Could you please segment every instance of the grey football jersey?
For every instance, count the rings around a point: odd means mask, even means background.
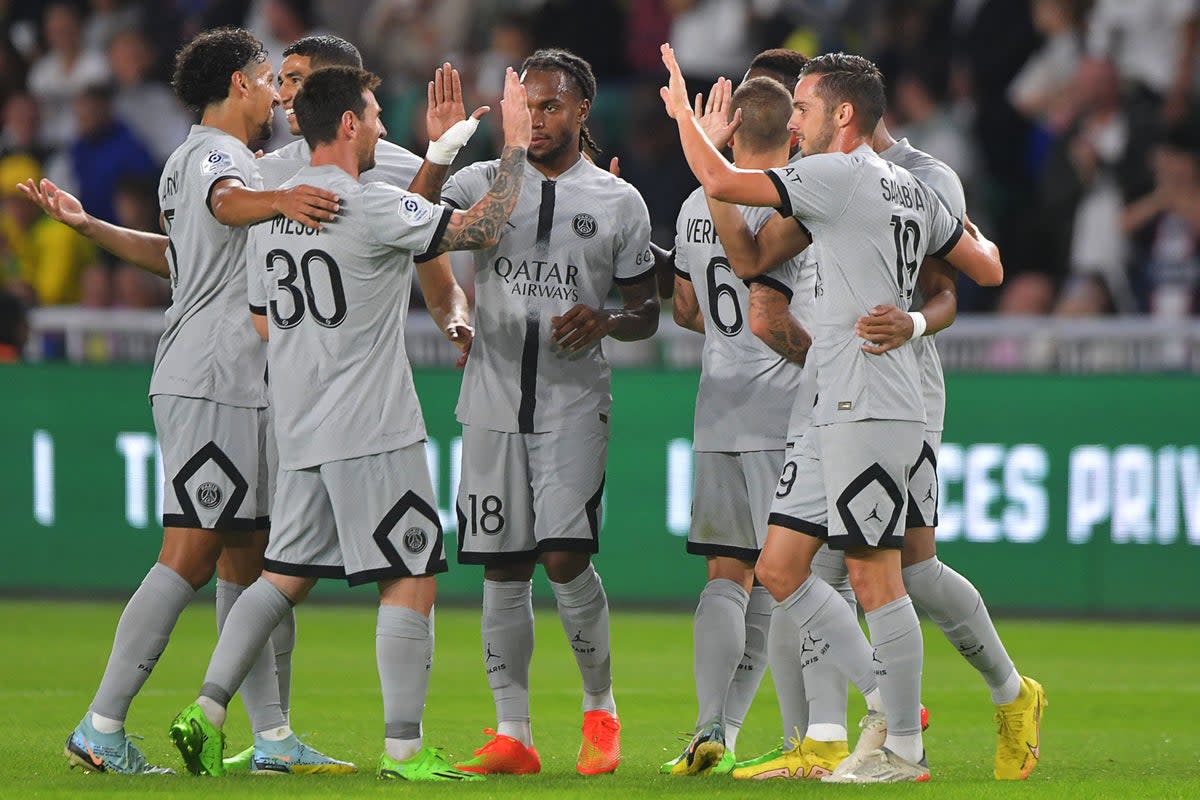
[[[270,331],[271,396],[281,468],[296,469],[398,449],[427,438],[405,348],[404,331],[414,260],[436,245],[448,224],[450,210],[380,182],[361,184],[337,166],[309,166],[298,171],[283,187],[306,184],[334,191],[340,198],[339,218],[316,231],[280,217],[253,227],[250,236],[251,267],[248,278],[251,311],[268,316]]]
[[[379,140],[376,149],[376,167],[360,174],[360,182],[365,183],[378,181],[407,190],[424,160],[404,148],[386,140]],[[309,165],[311,160],[311,150],[304,139],[300,138],[271,152],[259,160],[259,168],[266,188],[276,188],[292,177],[301,168]]]
[[[611,404],[610,369],[600,342],[572,355],[559,351],[551,345],[551,317],[562,315],[577,303],[601,308],[615,281],[632,283],[650,274],[654,267],[649,247],[650,220],[642,197],[626,182],[582,158],[554,180],[548,180],[527,162],[521,195],[500,242],[493,248],[475,252],[476,334],[465,370],[457,412],[459,421],[497,431],[529,433],[565,429],[581,421],[606,421]],[[470,165],[449,178],[442,198],[451,205],[466,209],[486,194],[497,172],[498,160]]]
[[[254,330],[246,311],[245,248],[247,229],[229,227],[217,221],[209,207],[210,193],[216,181],[233,178],[253,189],[262,188],[253,155],[241,140],[214,128],[194,124],[186,140],[172,153],[163,169],[159,185],[159,200],[169,239],[168,258],[171,273],[172,303],[165,313],[166,328],[157,348],[149,395],[173,395],[207,399],[240,407],[262,407],[266,405],[265,369],[266,347]]]
[[[782,448],[802,369],[779,356],[749,330],[749,287],[734,275],[715,230],[703,191],[698,188],[684,203],[678,216],[674,266],[680,276],[690,281],[705,322],[700,381],[696,401],[693,443],[695,451],[742,452]],[[801,324],[811,323],[815,270],[802,271],[802,254],[755,278],[783,293]],[[755,233],[777,212],[770,208],[741,207],[751,231]]]
[[[962,235],[962,226],[927,187],[902,168],[881,159],[865,144],[852,152],[812,155],[784,167],[766,171],[779,190],[781,209],[804,224],[812,235],[818,267],[811,360],[817,364],[818,400],[814,410],[814,425],[869,419],[926,421],[915,348],[903,347],[878,356],[864,353],[853,329],[857,319],[879,303],[909,308],[917,268],[927,254],[944,255]]]
[[[902,139],[879,154],[882,158],[905,168],[936,193],[952,215],[961,221],[966,212],[964,191],[960,180],[954,171],[942,161],[910,145],[907,139]],[[943,431],[946,395],[943,370],[933,334],[911,342],[917,353],[927,414],[926,430]],[[925,302],[918,288],[914,290],[913,306],[918,308]]]

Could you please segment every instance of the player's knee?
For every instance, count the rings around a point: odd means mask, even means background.
[[[791,575],[773,560],[765,557],[759,559],[755,567],[754,574],[758,581],[763,585],[776,601],[781,601],[787,598],[799,584],[795,582],[797,576]],[[804,576],[800,581],[801,584],[808,576]]]
[[[585,571],[590,563],[590,554],[581,552],[565,551],[544,552],[540,559],[548,579],[555,583],[567,583],[573,580]]]

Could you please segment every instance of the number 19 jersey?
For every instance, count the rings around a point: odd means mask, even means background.
[[[443,234],[452,211],[382,183],[361,184],[335,165],[302,168],[282,186],[306,184],[332,191],[339,196],[340,211],[336,220],[313,230],[281,216],[253,227],[250,237],[248,281],[251,311],[268,316],[271,402],[282,469],[297,470],[346,459],[396,450],[427,438],[405,348],[404,330],[415,256],[429,255]]]
[[[956,244],[964,229],[933,192],[904,169],[881,159],[865,144],[851,152],[812,155],[766,173],[778,188],[782,212],[797,218],[810,231],[818,269],[815,291],[813,346],[808,358],[817,368],[818,396],[813,416],[814,426],[871,419],[926,422],[918,365],[913,347],[901,347],[878,356],[861,351],[864,343],[854,332],[856,320],[878,304],[909,308],[917,270],[927,253],[940,257]]]
[[[460,422],[500,432],[531,433],[568,429],[582,423],[606,423],[611,403],[609,365],[599,342],[573,355],[559,350],[551,342],[551,318],[563,314],[578,303],[601,308],[614,282],[634,283],[652,274],[654,266],[649,247],[650,220],[642,197],[629,184],[583,158],[552,181],[526,162],[521,196],[497,246],[474,252],[476,293],[475,336],[465,370],[457,412]],[[442,198],[456,208],[467,209],[486,194],[497,173],[498,160],[471,165],[449,177]]]
[[[746,283],[734,275],[713,224],[703,190],[698,188],[684,203],[678,216],[675,255],[676,273],[690,281],[705,322],[701,372],[695,412],[694,449],[698,452],[744,452],[782,449],[790,415],[802,373],[800,366],[783,359],[751,332],[748,317],[750,291]],[[811,323],[815,270],[802,268],[806,260],[803,253],[754,279],[779,291],[788,298],[792,311],[806,329]],[[740,209],[754,235],[777,212],[772,208],[744,207]]]

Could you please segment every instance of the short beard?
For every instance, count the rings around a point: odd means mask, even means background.
[[[827,152],[834,137],[836,129],[833,123],[833,116],[829,115],[818,132],[817,137],[813,140],[811,148],[805,148],[805,155],[811,155],[825,153]]]
[[[272,136],[274,111],[272,109],[272,113],[260,127],[253,139],[263,141],[269,140]]]
[[[544,164],[552,163],[569,151],[572,143],[568,140],[561,145],[541,155],[536,154],[531,150],[527,150],[527,157],[530,162]]]

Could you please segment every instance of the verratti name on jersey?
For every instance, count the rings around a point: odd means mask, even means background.
[[[570,264],[560,264],[554,261],[527,259],[516,261],[505,256],[497,256],[492,263],[497,275],[509,286],[511,294],[529,297],[539,297],[579,302],[578,280],[580,267]]]

